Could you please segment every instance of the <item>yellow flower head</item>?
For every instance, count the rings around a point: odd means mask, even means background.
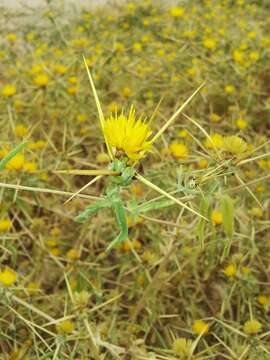
[[[173,349],[174,354],[179,356],[180,358],[185,357],[183,358],[189,357],[192,353],[193,344],[192,340],[184,338],[177,338],[173,343],[172,349]]]
[[[9,97],[15,94],[16,92],[16,88],[15,86],[11,84],[8,84],[4,86],[1,92],[2,95],[6,97]]]
[[[149,123],[145,121],[141,115],[137,120],[135,114],[135,110],[132,106],[127,116],[122,112],[119,116],[116,114],[110,116],[104,123],[104,135],[109,147],[116,156],[126,155],[130,159],[135,161],[140,159],[144,157],[146,151],[149,151],[151,147],[151,142],[148,140],[152,133],[150,129]]]
[[[240,155],[246,151],[247,149],[247,145],[245,141],[241,138],[233,135],[234,136],[228,136],[224,138],[222,148],[225,151],[229,152],[234,155]]]
[[[17,280],[17,276],[16,272],[11,269],[7,268],[3,269],[5,270],[0,271],[0,283],[5,286],[7,287],[13,285],[13,283]]]
[[[169,148],[172,155],[177,158],[186,158],[188,155],[188,148],[182,143],[172,143]]]
[[[27,133],[27,126],[26,128],[23,124],[19,124],[15,127],[14,131],[15,135],[21,137],[25,136]]]
[[[262,325],[260,322],[254,319],[253,320],[249,320],[244,323],[244,325],[243,329],[244,333],[248,335],[252,335],[257,333],[261,331]]]
[[[194,325],[193,323],[192,329],[195,334],[200,335],[207,334],[209,330],[209,325],[202,320],[195,320]]]
[[[214,149],[212,148],[220,149],[223,145],[223,139],[222,135],[218,134],[219,133],[215,133],[211,135],[210,136],[210,137],[206,139],[205,144],[205,146],[209,149]]]
[[[69,320],[64,320],[58,323],[57,322],[56,328],[58,333],[62,334],[66,334],[71,333],[74,329],[74,324]]]
[[[182,7],[172,7],[170,10],[170,14],[171,16],[176,18],[183,17],[184,13],[185,13],[185,9]]]
[[[230,264],[226,266],[223,271],[226,276],[229,277],[234,277],[236,275],[237,271],[236,266],[234,264]]]
[[[3,219],[1,220],[0,221],[0,232],[4,232],[9,230],[11,228],[12,224],[12,222],[8,219]]]
[[[211,218],[214,225],[219,225],[223,223],[223,214],[219,211],[213,211],[211,215]]]
[[[265,294],[260,294],[257,298],[258,303],[261,305],[265,305],[267,304],[269,300],[268,296],[264,295]]]
[[[47,86],[49,82],[49,77],[45,74],[42,73],[38,75],[34,78],[34,84],[38,86],[43,87]]]
[[[9,170],[21,170],[23,168],[25,161],[24,155],[19,153],[13,157],[6,165],[5,168]]]

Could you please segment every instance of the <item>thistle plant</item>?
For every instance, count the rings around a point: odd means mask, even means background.
[[[203,219],[208,220],[203,215],[184,203],[181,199],[175,197],[165,190],[162,189],[141,175],[137,169],[138,162],[145,157],[147,153],[152,151],[154,144],[173,122],[204,85],[203,84],[186,100],[160,129],[153,137],[152,135],[151,124],[158,109],[158,106],[149,120],[143,115],[138,117],[134,107],[132,106],[127,114],[123,109],[120,115],[116,112],[105,120],[94,82],[89,69],[85,58],[83,58],[98,111],[100,126],[103,135],[110,161],[108,168],[99,170],[78,170],[74,169],[68,170],[60,170],[59,173],[66,173],[80,175],[95,175],[95,177],[83,187],[69,198],[66,203],[76,196],[87,187],[99,180],[104,176],[109,176],[109,183],[105,191],[105,196],[89,206],[80,214],[74,220],[80,223],[87,221],[92,216],[102,209],[107,208],[113,209],[120,231],[117,237],[107,246],[107,251],[128,237],[128,227],[126,219],[124,202],[121,198],[121,192],[122,188],[129,186],[135,178],[145,185],[159,193],[171,201],[161,202],[153,202],[145,211],[164,207],[173,204],[177,204]],[[137,209],[133,209],[138,214]]]

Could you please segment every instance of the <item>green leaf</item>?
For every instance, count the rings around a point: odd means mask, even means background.
[[[14,157],[23,149],[27,142],[23,142],[18,145],[3,158],[0,162],[0,170],[3,170],[9,161]]]
[[[226,195],[221,198],[221,211],[223,215],[223,222],[224,230],[226,234],[229,239],[232,239],[234,232],[234,205],[233,201],[231,197],[227,195]]]
[[[168,207],[176,204],[170,200],[160,200],[162,201],[157,201],[150,203],[144,205],[143,203],[138,209],[138,213],[144,213],[152,210],[156,210]]]
[[[103,201],[99,201],[94,204],[87,207],[82,213],[77,216],[76,216],[74,220],[79,223],[83,223],[84,222],[94,215],[101,209],[110,207],[110,202],[106,200],[101,200]]]
[[[107,248],[106,251],[108,251],[115,246],[120,242],[124,241],[127,238],[128,234],[128,228],[126,219],[124,206],[123,203],[120,198],[113,198],[111,201],[112,207],[116,216],[117,222],[119,226],[120,230],[120,232],[117,237],[113,240]]]
[[[202,218],[201,217],[198,226],[197,231],[201,245],[202,249],[204,246],[205,230],[206,220]],[[199,212],[204,216],[207,218],[208,218],[209,208],[210,206],[209,197],[202,197],[200,205],[200,209]]]

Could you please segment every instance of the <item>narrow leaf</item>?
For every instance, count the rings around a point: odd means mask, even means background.
[[[0,170],[4,169],[8,162],[14,157],[23,149],[27,142],[23,142],[18,145],[3,158],[0,162]]]

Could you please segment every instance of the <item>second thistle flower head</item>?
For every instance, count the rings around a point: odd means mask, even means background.
[[[126,156],[129,160],[134,161],[139,160],[145,156],[145,152],[150,150],[151,146],[151,141],[148,140],[152,133],[150,129],[149,122],[142,116],[136,118],[135,110],[132,105],[128,114],[125,114],[123,111],[120,115],[116,114],[112,114],[108,119],[105,119],[104,126],[104,130],[103,128],[105,138],[113,154],[117,157]]]

